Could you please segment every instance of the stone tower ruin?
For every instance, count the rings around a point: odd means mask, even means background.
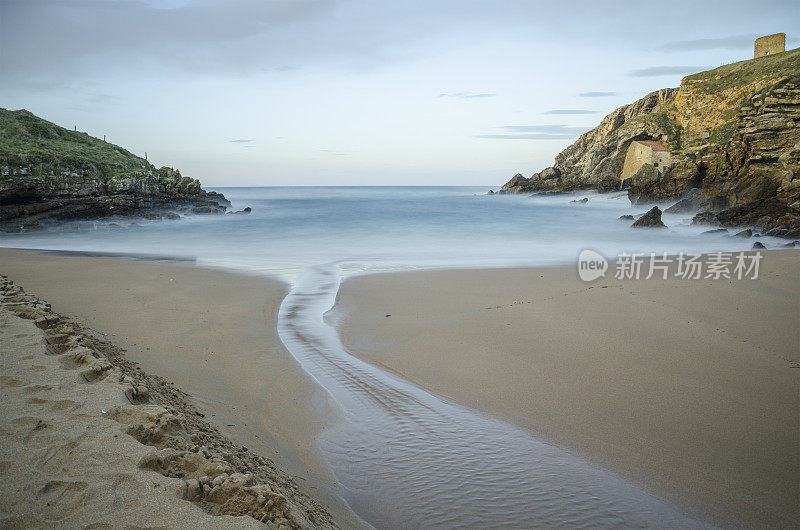
[[[785,51],[785,42],[786,36],[784,32],[761,37],[755,40],[754,53],[754,58],[762,57]]]

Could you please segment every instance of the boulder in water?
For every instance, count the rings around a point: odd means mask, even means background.
[[[642,227],[659,228],[665,228],[666,226],[661,219],[662,211],[656,206],[655,206],[643,215],[630,226],[638,228]]]

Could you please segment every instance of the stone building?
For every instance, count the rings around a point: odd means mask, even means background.
[[[651,164],[657,169],[659,173],[663,173],[663,168],[669,164],[671,155],[669,148],[662,141],[648,140],[632,141],[627,150],[620,175],[620,180],[623,181],[633,176],[640,168],[646,164]]]
[[[754,51],[754,58],[762,57],[785,51],[785,44],[786,36],[784,32],[761,37],[755,40]]]

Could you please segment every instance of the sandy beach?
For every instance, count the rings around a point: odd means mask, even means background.
[[[328,321],[336,325],[349,351],[456,402],[514,423],[611,471],[697,517],[724,526],[793,527],[798,523],[795,507],[800,469],[800,359],[796,356],[800,342],[800,253],[793,251],[767,251],[758,281],[604,280],[583,284],[572,267],[424,271],[361,276],[344,281]],[[120,355],[181,390],[184,401],[218,431],[222,445],[234,442],[272,461],[296,486],[301,508],[305,494],[321,504],[343,528],[360,524],[339,498],[336,485],[316,448],[317,437],[334,411],[325,392],[310,379],[281,344],[276,331],[276,314],[288,286],[276,280],[200,268],[189,262],[158,262],[4,249],[0,251],[0,270],[32,295],[50,302],[53,311],[95,331],[101,340],[124,352]],[[13,340],[2,361],[5,399],[16,404],[2,429],[18,445],[8,444],[4,462],[11,462],[38,423],[27,425],[21,418],[38,418],[46,423],[98,427],[94,408],[121,410],[98,432],[107,437],[131,417],[122,389],[97,386],[85,400],[74,372],[57,369],[65,363],[43,350],[49,339],[29,321],[16,322],[3,313],[3,341]],[[75,460],[97,490],[102,483],[88,463],[100,458],[113,459],[115,468],[104,476],[130,475],[128,495],[147,484],[147,474],[135,464],[147,455],[148,447],[127,437],[120,447],[107,446],[109,454],[91,455],[91,440],[80,446]],[[173,493],[158,502],[200,526],[252,524],[252,519],[215,519],[182,499],[193,476],[184,476],[185,482],[167,477],[155,480],[161,490]],[[41,404],[72,401],[82,406],[54,407],[47,418],[30,413],[29,388],[35,388]],[[56,479],[46,470],[27,471],[25,487],[34,490]],[[147,520],[139,502],[130,502],[120,514],[134,522]],[[6,520],[16,524],[39,521],[45,516],[34,509]],[[154,408],[137,422],[158,425],[161,412]],[[75,439],[73,428],[61,442],[47,438],[40,450]],[[60,507],[82,496],[64,487]],[[97,522],[74,509],[69,522]],[[188,430],[207,436],[205,428],[195,426]],[[6,478],[16,469],[2,463]]]
[[[102,338],[125,350],[126,358],[139,363],[143,371],[161,376],[188,394],[188,400],[228,438],[273,461],[299,484],[301,489],[323,505],[341,526],[351,527],[359,524],[337,495],[335,483],[317,451],[316,440],[325,419],[334,419],[336,414],[329,409],[326,394],[302,370],[279,341],[275,326],[276,311],[288,287],[277,280],[198,268],[189,263],[154,262],[1,249],[0,270],[28,292],[50,302],[53,310],[102,334]]]
[[[574,266],[519,269],[427,271],[359,276],[344,282],[329,320],[337,325],[347,350],[456,402],[505,419],[614,472],[696,516],[724,526],[797,527],[800,465],[800,252],[772,251],[765,253],[759,279],[749,281],[656,279],[645,281],[603,279],[587,284],[579,280]]]

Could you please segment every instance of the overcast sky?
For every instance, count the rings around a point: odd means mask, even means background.
[[[797,0],[652,2],[493,0],[0,0],[0,106],[10,109],[24,108],[57,124],[108,139],[160,165],[170,165],[208,185],[498,185],[517,172],[528,175],[551,164],[555,155],[615,108],[659,88],[678,86],[683,75],[752,57],[755,36],[786,31],[790,49],[799,46],[800,10]]]

